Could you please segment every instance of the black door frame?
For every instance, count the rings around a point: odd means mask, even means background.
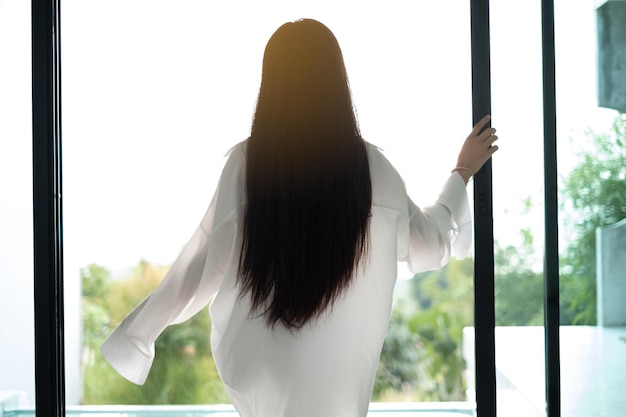
[[[36,413],[40,416],[65,416],[64,343],[63,312],[63,283],[61,163],[61,105],[60,42],[60,0],[33,0],[31,4],[32,32],[32,101],[33,123],[33,209],[35,328],[35,393]]]
[[[475,354],[475,386],[477,417],[496,417],[495,327],[494,286],[494,253],[492,183],[492,162],[490,158],[474,177],[473,183],[474,199],[474,302]],[[487,114],[491,114],[490,35],[489,0],[471,0],[470,5],[471,32],[472,100],[473,124],[475,124]],[[486,127],[491,128],[491,120]]]
[[[544,234],[544,321],[545,343],[545,387],[547,417],[559,417],[561,413],[560,356],[560,318],[559,313],[560,299],[558,241],[558,185],[557,162],[556,105],[554,11],[554,0],[542,0],[541,9],[542,31],[543,110],[544,132]]]
[[[32,0],[32,86],[33,108],[33,187],[35,347],[36,412],[39,417],[63,417],[65,413],[64,337],[63,324],[63,272],[61,146],[61,83],[60,0]],[[546,391],[547,417],[560,417],[558,224],[556,152],[556,115],[554,53],[554,0],[542,0],[542,30],[544,126],[545,244],[544,293],[545,321]],[[476,404],[478,417],[496,416],[494,277],[492,187],[492,168],[490,160],[474,178],[475,274],[475,308]],[[489,18],[489,0],[470,0],[471,12],[472,85],[473,119],[475,123],[491,110]]]

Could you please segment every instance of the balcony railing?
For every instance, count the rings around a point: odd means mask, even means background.
[[[66,416],[87,417],[238,417],[238,413],[232,405],[104,405],[92,406],[69,406],[66,411]],[[417,403],[371,403],[368,417],[407,417],[411,416],[428,417],[452,417],[475,416],[475,405],[469,402],[421,402]],[[36,415],[35,407],[24,405],[24,395],[18,392],[0,394],[0,417],[27,417]]]

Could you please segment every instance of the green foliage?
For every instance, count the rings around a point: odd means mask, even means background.
[[[412,311],[403,304],[396,304],[383,350],[375,387],[375,399],[386,401],[409,400],[426,401],[464,400],[464,363],[460,352],[463,327],[472,325],[473,299],[472,281],[473,264],[470,258],[462,261],[452,260],[445,268],[416,275],[410,282],[409,295],[415,306]],[[580,156],[580,163],[562,183],[562,231],[561,236],[566,236],[566,248],[561,257],[561,324],[596,324],[596,228],[616,223],[626,217],[626,116],[618,114],[609,133],[600,134],[588,133],[589,143]],[[520,242],[515,245],[502,246],[495,243],[495,304],[496,324],[500,326],[542,325],[543,321],[543,290],[542,254],[537,252],[534,243],[534,235],[529,227],[519,231]],[[522,215],[526,214],[534,207],[529,197],[523,203]]]
[[[626,218],[626,115],[620,114],[615,118],[610,132],[598,134],[588,132],[589,146],[579,154],[580,162],[564,181],[562,192],[564,204],[562,208],[567,226],[573,229],[575,238],[568,242],[566,249],[561,259],[561,323],[566,324],[583,324],[592,325],[596,323],[596,228],[612,224]]]
[[[418,371],[415,365],[419,359],[417,335],[406,326],[407,316],[400,308],[394,308],[383,348],[379,364],[373,392],[373,398],[378,399],[384,396],[388,396],[392,393],[410,393],[417,388]]]
[[[462,354],[462,334],[463,328],[469,325],[467,316],[459,311],[450,310],[441,305],[436,305],[425,312],[416,314],[408,320],[407,324],[412,333],[418,334],[418,345],[420,349],[420,357],[418,362],[420,401],[465,401],[465,392],[466,382],[464,378],[465,364]]]
[[[85,388],[85,404],[108,404],[223,403],[229,401],[217,373],[211,356],[209,338],[210,316],[204,311],[183,325],[170,326],[159,338],[156,345],[157,357],[146,384],[140,387],[127,382],[105,363],[96,350],[116,323],[158,285],[167,269],[141,261],[131,276],[122,281],[111,281],[105,268],[92,265],[84,270],[83,279],[89,289],[84,298],[85,334],[91,341],[86,343]],[[373,395],[375,401],[456,401],[465,399],[465,365],[462,354],[463,328],[473,324],[473,259],[453,260],[443,268],[415,275],[408,283],[408,297],[395,303],[376,378]],[[495,244],[495,304],[497,325],[540,325],[543,320],[543,277],[539,267],[541,256],[534,248],[534,236],[530,229],[521,229],[519,244],[506,246]],[[532,200],[524,201],[524,213],[532,209]]]
[[[533,266],[533,260],[538,257],[533,245],[534,236],[529,228],[521,230],[522,243],[516,246],[510,245],[502,247],[495,241],[494,265],[494,273],[495,317],[497,326],[527,326],[543,324],[543,295],[544,287],[542,270],[537,271]]]
[[[91,265],[82,270],[82,281],[85,289],[83,297],[83,321],[85,343],[83,357],[84,381],[83,404],[195,404],[228,403],[229,399],[220,380],[212,358],[209,339],[211,323],[208,311],[201,312],[185,323],[168,327],[158,339],[155,345],[156,357],[146,383],[140,386],[128,382],[107,364],[98,349],[111,330],[144,298],[160,283],[168,268],[155,266],[145,261],[141,261],[131,276],[119,281],[111,281],[109,272],[97,265]]]
[[[419,274],[414,277],[410,284],[411,292],[419,307],[418,311],[407,320],[407,325],[412,332],[417,335],[420,355],[418,363],[420,401],[457,401],[465,399],[465,382],[464,375],[465,365],[462,354],[462,328],[473,325],[473,260],[469,258],[463,260],[452,259],[444,268]]]
[[[388,334],[382,352],[373,397],[377,401],[451,401],[465,399],[464,362],[462,355],[462,334],[463,328],[472,324],[473,318],[473,263],[471,259],[460,260],[452,259],[444,268],[415,275],[408,283],[408,300],[400,300],[394,306]]]
[[[108,291],[110,272],[104,267],[95,264],[91,264],[81,270],[81,281],[83,298],[86,299],[95,304],[101,304]]]
[[[109,327],[110,321],[109,313],[107,309],[104,305],[104,300],[108,290],[110,275],[108,270],[98,265],[91,264],[81,270],[81,283],[83,291],[82,304],[83,330],[83,343],[85,347],[85,353],[88,357],[92,357],[97,348],[112,329]]]
[[[444,268],[415,275],[408,283],[408,300],[400,299],[394,306],[388,335],[383,348],[376,381],[373,399],[381,401],[465,401],[465,364],[462,354],[463,328],[473,325],[473,272],[474,264],[472,258],[461,260],[452,259]],[[534,236],[530,229],[523,229],[519,231],[520,244],[503,247],[495,242],[495,304],[496,324],[502,326],[542,325],[543,321],[543,275],[540,268],[542,254],[538,254],[534,246]],[[532,200],[525,199],[522,215],[532,210]]]

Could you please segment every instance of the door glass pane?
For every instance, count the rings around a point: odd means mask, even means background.
[[[560,256],[561,278],[560,285],[562,414],[583,416],[620,415],[626,413],[626,403],[620,387],[626,382],[626,313],[624,301],[626,297],[625,272],[626,246],[624,222],[626,214],[626,99],[624,58],[626,54],[626,3],[621,1],[575,2],[560,0],[555,3],[557,107],[560,191]]]
[[[493,125],[497,129],[501,147],[493,162],[493,184],[495,263],[496,365],[497,399],[498,416],[545,416],[544,371],[543,258],[544,228],[542,74],[541,58],[541,2],[537,0],[516,5],[504,0],[490,3],[491,25],[491,60]]]
[[[208,350],[209,315],[201,313],[191,322],[172,329],[160,348],[171,353],[158,356],[151,377],[156,379],[142,387],[130,385],[105,364],[97,348],[114,325],[158,283],[198,224],[210,200],[229,148],[248,136],[260,80],[262,52],[269,37],[282,23],[304,17],[319,19],[334,32],[342,48],[363,138],[381,147],[403,177],[412,198],[419,206],[433,202],[455,163],[458,149],[471,129],[471,94],[469,4],[465,1],[435,2],[389,1],[383,6],[353,1],[231,1],[227,2],[120,0],[101,2],[69,0],[63,2],[63,93],[65,228],[65,266],[67,334],[68,403],[228,403]],[[472,258],[452,261],[445,270],[421,274],[410,281],[405,265],[399,267],[398,297],[374,392],[374,401],[469,401],[466,365],[474,356],[463,356],[463,329],[473,324]],[[178,354],[187,361],[182,367],[174,367]],[[185,374],[186,384],[177,383]]]
[[[33,259],[32,196],[32,126],[31,77],[31,23],[30,2],[0,0],[0,54],[2,61],[0,68],[0,333],[0,410],[7,410],[21,406],[35,406],[34,351]]]

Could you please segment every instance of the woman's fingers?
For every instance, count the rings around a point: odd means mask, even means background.
[[[494,135],[496,131],[496,129],[494,128],[489,128],[482,132],[478,137],[479,140],[484,141],[488,139]]]
[[[494,145],[495,141],[499,139],[495,134],[496,128],[484,128],[490,120],[490,115],[486,115],[476,124],[462,147],[457,160],[459,166],[467,167],[476,173],[490,157],[498,150],[498,146]]]
[[[482,129],[483,129],[490,119],[490,115],[486,115],[478,122],[477,122],[472,131],[469,136],[478,136]]]
[[[486,144],[488,144],[487,148],[486,149],[487,159],[485,159],[485,161],[491,157],[498,149],[498,146],[493,144],[498,138],[498,137],[494,135],[492,136],[486,140]]]

